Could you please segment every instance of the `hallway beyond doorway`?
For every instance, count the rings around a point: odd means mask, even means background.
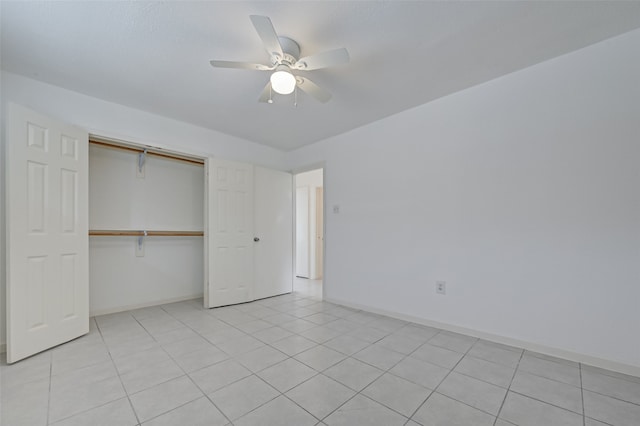
[[[294,293],[298,293],[302,296],[312,298],[317,298],[322,300],[323,296],[323,280],[317,280],[295,277],[293,284],[293,289]]]

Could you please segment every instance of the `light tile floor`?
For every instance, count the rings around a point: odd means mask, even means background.
[[[245,304],[205,311],[199,299],[93,318],[88,335],[10,366],[1,362],[1,424],[5,426],[86,425],[124,426],[271,425],[378,425],[559,426],[640,426],[640,379],[469,337],[323,302],[319,281],[296,280],[294,293]]]

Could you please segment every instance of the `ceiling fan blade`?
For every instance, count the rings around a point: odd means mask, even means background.
[[[259,102],[268,103],[273,103],[268,101],[272,99],[271,82],[268,82],[266,86],[264,88],[259,98],[258,99]]]
[[[228,61],[211,60],[210,63],[213,67],[228,68],[239,69],[262,70],[271,70],[275,68],[260,64],[255,64],[242,62]]]
[[[321,102],[324,103],[328,102],[332,97],[331,93],[321,88],[314,83],[310,80],[302,77],[297,77],[297,86],[302,90],[316,99]]]
[[[350,57],[346,48],[341,48],[333,50],[327,51],[312,55],[299,59],[294,66],[295,69],[304,70],[314,70],[343,64],[349,62]]]
[[[270,19],[266,16],[250,15],[250,18],[269,55],[272,56],[276,55],[282,58],[284,54],[275,30]]]

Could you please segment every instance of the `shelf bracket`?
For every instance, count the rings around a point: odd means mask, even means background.
[[[145,230],[142,235],[137,238],[136,255],[138,257],[143,257],[144,255],[144,239],[147,235],[147,231]]]
[[[145,170],[144,166],[146,161],[147,149],[144,149],[144,151],[139,153],[138,156],[137,178],[144,178],[145,176]]]

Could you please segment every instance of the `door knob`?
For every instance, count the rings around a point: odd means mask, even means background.
[[[259,242],[260,240],[260,238],[256,237],[253,238],[254,242]]]

